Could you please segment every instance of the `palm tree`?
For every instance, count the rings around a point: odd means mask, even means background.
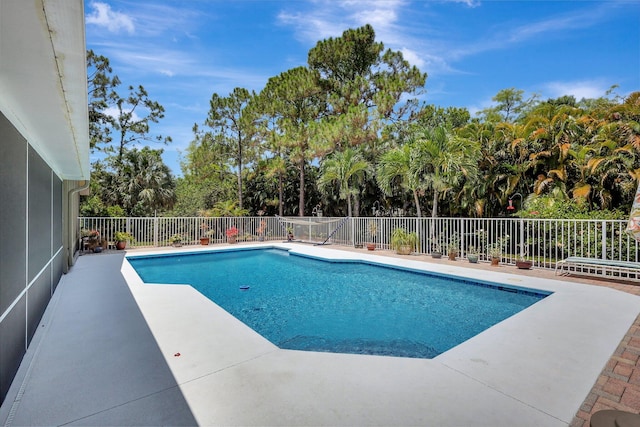
[[[524,126],[520,124],[501,122],[491,127],[491,133],[481,147],[481,161],[479,165],[479,178],[472,184],[485,189],[486,196],[484,202],[490,198],[492,205],[491,211],[495,214],[496,210],[501,209],[505,206],[510,196],[517,192],[524,194],[529,193],[534,181],[528,179],[527,172],[530,168],[531,144],[526,137]]]
[[[610,209],[621,205],[626,200],[631,200],[636,188],[636,180],[634,176],[638,158],[638,153],[631,143],[622,146],[610,139],[596,140],[590,147],[593,153],[587,164],[587,172],[590,179],[591,201],[595,201],[601,209]],[[606,132],[598,136],[604,136]]]
[[[161,156],[162,150],[154,150],[147,147],[140,150],[134,149],[124,151],[124,156],[120,163],[120,171],[113,177],[114,183],[114,191],[118,196],[120,205],[124,208],[128,215],[137,216],[153,215],[154,211],[171,207],[175,201],[175,183],[169,169],[162,161]]]
[[[505,183],[508,175],[505,170],[502,154],[506,154],[505,148],[499,148],[500,131],[494,122],[472,122],[457,131],[458,136],[474,142],[480,149],[477,175],[467,180],[463,188],[463,197],[465,201],[461,204],[470,207],[470,211],[475,215],[481,217],[490,215],[503,204],[501,200],[506,199],[507,191]]]
[[[572,146],[580,130],[575,118],[583,115],[580,109],[564,105],[559,107],[553,104],[547,103],[538,107],[530,117],[526,125],[526,130],[533,145],[534,151],[530,158],[530,167],[538,177],[534,185],[534,192],[538,195],[551,190],[559,191],[568,199],[567,183],[569,175],[568,168],[571,162],[570,154]]]
[[[238,202],[231,200],[217,202],[211,210],[206,212],[204,216],[221,217],[235,217],[247,215],[248,211],[246,209],[238,207]]]
[[[571,188],[571,195],[573,199],[578,201],[585,200],[591,205],[593,188],[592,181],[593,172],[600,161],[594,155],[595,151],[594,147],[588,146],[582,146],[575,150],[572,151],[572,166],[578,174],[578,178]]]
[[[439,197],[444,197],[451,189],[476,175],[480,153],[478,144],[473,141],[451,134],[443,126],[432,129],[427,129],[416,143],[416,154],[414,164],[415,173],[426,181],[427,186],[433,190],[433,196],[432,217],[437,217]]]
[[[637,149],[640,150],[640,91],[631,93],[622,104],[612,109],[612,115],[613,123],[617,129],[618,139],[632,145]]]
[[[416,166],[413,160],[413,155],[414,151],[412,143],[407,143],[399,147],[392,149],[381,156],[377,167],[376,176],[379,187],[386,195],[392,195],[395,187],[398,187],[405,191],[409,191],[412,193],[418,217],[422,217],[419,199],[419,192],[424,189],[424,184],[416,173]]]
[[[321,187],[325,188],[333,184],[337,183],[339,187],[339,195],[340,199],[346,199],[348,208],[348,216],[352,216],[352,208],[351,197],[356,195],[358,191],[357,187],[363,179],[365,174],[369,171],[370,165],[359,152],[348,147],[345,151],[335,153],[323,162],[321,175],[318,182]]]

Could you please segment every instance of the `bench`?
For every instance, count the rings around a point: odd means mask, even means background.
[[[580,257],[569,257],[556,263],[555,274],[568,275],[598,276],[608,279],[614,279],[640,282],[640,263],[636,262]]]

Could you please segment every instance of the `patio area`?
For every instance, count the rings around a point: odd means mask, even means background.
[[[307,255],[344,258],[355,257],[383,263],[391,259],[398,265],[552,291],[554,295],[431,360],[281,350],[187,286],[150,286],[142,284],[120,251],[82,256],[68,275],[64,276],[48,308],[0,413],[0,420],[5,425],[404,425],[580,426],[592,411],[609,407],[639,411],[640,287],[581,278],[553,277],[553,272],[540,270],[520,271],[511,266],[494,267],[460,261],[434,260],[425,256],[397,256],[385,251],[366,251],[335,247],[322,248],[293,244],[276,244]],[[128,251],[132,253],[160,253],[175,249]],[[214,249],[190,247],[182,251]],[[247,244],[233,247],[259,246]]]

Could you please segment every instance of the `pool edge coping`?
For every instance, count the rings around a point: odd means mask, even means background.
[[[474,374],[477,362],[470,363],[468,355],[473,352],[474,347],[487,351],[486,345],[481,345],[485,338],[495,336],[495,331],[488,335],[488,331],[505,329],[503,323],[512,324],[511,319],[520,317],[523,312],[528,313],[525,317],[529,320],[534,319],[542,313],[543,317],[547,307],[541,310],[532,310],[533,306],[492,327],[466,342],[461,344],[431,360],[441,364],[445,367],[455,370],[478,380],[497,390],[501,390],[500,382],[507,376],[504,372],[497,376],[488,371],[478,375]],[[557,296],[563,301],[551,304],[552,309],[558,310],[557,304],[563,304],[575,297],[580,299],[580,295],[591,294],[592,298],[587,298],[587,303],[601,302],[603,298],[610,298],[618,292],[607,288],[596,288],[581,284],[552,279],[539,279],[531,278],[525,279],[508,273],[497,272],[489,274],[494,282],[504,280],[510,286],[514,286],[509,280],[516,282],[535,282],[534,289],[554,292],[548,298],[535,304],[534,307]],[[417,260],[408,260],[384,257],[379,255],[365,253],[361,254],[354,254],[329,248],[303,247],[297,247],[291,244],[277,244],[269,243],[243,246],[241,250],[270,247],[275,247],[308,254],[319,249],[325,254],[322,256],[331,255],[354,259],[367,259],[377,261],[384,258],[384,264],[397,263],[403,266],[415,267],[444,274],[452,274],[456,276],[473,278],[474,269],[455,266],[441,266]],[[538,408],[544,412],[552,414],[567,423],[571,421],[584,397],[590,390],[593,383],[598,376],[602,368],[610,356],[612,350],[605,350],[606,355],[604,357],[600,354],[596,357],[591,354],[590,359],[598,359],[589,365],[589,372],[593,371],[593,381],[587,379],[585,387],[585,381],[580,381],[580,391],[574,390],[575,398],[571,399],[571,403],[576,405],[569,411],[560,411],[563,415],[557,415],[559,405],[551,405],[557,407],[544,409],[538,406],[544,406],[528,400],[526,396],[512,396],[534,407]],[[612,335],[616,337],[607,341],[615,342],[611,348],[615,349],[621,338],[626,332],[636,316],[637,311],[628,325],[622,326],[611,325],[610,329],[619,331],[621,335],[617,337],[617,332]],[[235,250],[235,247],[224,246],[217,248],[204,248],[195,252],[206,251]],[[156,253],[168,253],[159,251],[144,251],[144,255]],[[608,335],[611,339],[611,331],[606,332],[600,331],[599,335]],[[542,396],[542,401],[558,399],[557,398],[549,399],[548,392],[546,397]],[[559,330],[552,331],[557,335],[561,335],[562,325]],[[508,390],[502,390],[506,395],[511,395]],[[566,396],[559,401],[567,402]],[[622,311],[630,312],[626,306]],[[517,375],[516,371],[512,372],[510,376]],[[515,323],[521,323],[526,320],[520,320]],[[136,255],[143,255],[143,253],[136,253]],[[373,357],[386,357],[384,356],[369,356]],[[564,380],[571,382],[571,378]],[[502,362],[509,363],[508,359]],[[537,315],[535,311],[541,311]],[[529,313],[531,309],[533,314]],[[180,251],[185,253],[188,251]],[[516,390],[522,392],[524,390]]]

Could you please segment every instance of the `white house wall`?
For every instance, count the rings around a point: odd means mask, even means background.
[[[0,404],[4,399],[48,303],[74,252],[76,229],[68,225],[77,217],[77,196],[72,190],[79,187],[75,181],[88,179],[90,175],[87,94],[86,55],[83,0],[0,0]]]
[[[0,5],[0,109],[6,117],[61,178],[67,180],[87,180],[90,174],[88,129],[86,51],[83,0],[1,0]]]

